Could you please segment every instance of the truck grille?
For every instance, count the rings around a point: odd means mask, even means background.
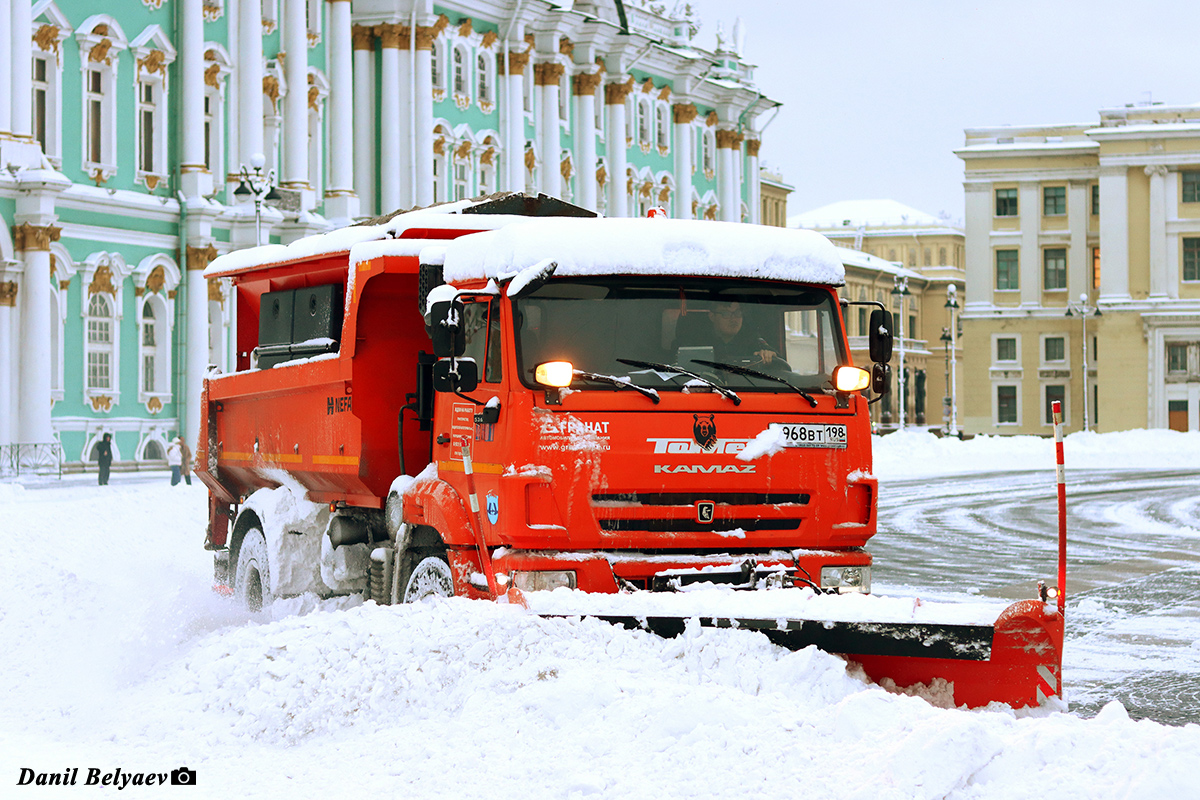
[[[790,530],[798,529],[801,523],[800,519],[763,519],[759,518],[719,519],[709,523],[699,523],[693,519],[679,518],[608,518],[599,520],[600,530],[609,531],[682,532],[719,532],[740,529],[748,532]]]
[[[810,501],[810,494],[784,493],[741,493],[723,492],[711,493],[681,492],[663,492],[661,493],[633,493],[595,494],[591,497],[594,503],[606,503],[626,505],[661,506],[674,506],[689,507],[700,501],[710,501],[720,505],[752,506],[757,505],[807,505]]]
[[[749,532],[797,530],[807,515],[805,507],[810,503],[810,495],[805,493],[701,492],[659,492],[655,493],[610,493],[592,495],[593,511],[601,530],[606,532],[717,533],[739,529]],[[712,502],[714,514],[710,521],[698,521],[696,503]]]

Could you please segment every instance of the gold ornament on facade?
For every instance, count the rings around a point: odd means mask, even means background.
[[[739,149],[744,136],[733,129],[718,129],[716,132],[716,145],[718,149]]]
[[[140,298],[144,296],[145,292],[145,288],[140,286],[134,286],[134,294],[136,298]]]
[[[97,269],[92,281],[88,288],[88,297],[98,293],[103,293],[115,296],[116,290],[112,281],[112,273],[110,268],[106,265],[101,265]]]
[[[0,306],[9,307],[15,307],[18,288],[18,284],[14,281],[9,281],[5,282],[0,282]]]
[[[433,143],[433,150],[436,155],[445,155],[446,138],[443,136],[438,136]]]
[[[558,85],[567,67],[561,63],[553,62],[534,64],[534,70],[535,84],[539,86],[549,86]]]
[[[574,43],[567,37],[565,36],[560,38],[558,52],[569,57],[573,56],[574,48]]]
[[[711,168],[704,168],[704,174],[707,181],[711,182],[715,180],[715,171]]]
[[[672,106],[673,120],[675,124],[688,124],[694,121],[698,114],[698,110],[693,103],[688,103],[684,104],[676,104]]]
[[[465,111],[471,106],[471,99],[470,95],[458,92],[453,93],[453,99],[456,107],[461,111]]]
[[[648,94],[653,92],[655,88],[652,78],[648,78],[643,85],[642,83],[641,89],[642,93]]]
[[[693,219],[696,219],[699,204],[698,200],[693,199],[691,203],[691,214]]]
[[[33,40],[38,46],[41,51],[49,53],[54,52],[57,61],[61,64],[61,57],[59,47],[59,36],[60,29],[56,26],[48,24],[43,24],[33,36]]]
[[[263,33],[269,35],[273,33],[276,29],[277,25],[275,20],[264,17],[260,19]]]
[[[309,87],[307,100],[309,109],[320,112],[320,88],[314,85]],[[313,78],[310,74],[310,80]]]
[[[464,38],[469,37],[473,32],[473,23],[472,19],[468,17],[460,20],[458,27],[458,35]]]
[[[108,179],[108,175],[102,168],[95,168],[89,176],[94,182],[97,187],[105,183]]]
[[[113,400],[110,396],[104,395],[89,397],[90,404],[95,412],[107,412],[111,410]]]
[[[165,273],[162,264],[154,268],[147,277],[145,284],[145,290],[154,293],[160,293],[165,285]]]
[[[483,113],[490,114],[495,108],[495,103],[481,98],[478,102],[479,107]]]
[[[707,115],[705,119],[705,123],[707,127],[713,127],[717,125],[719,121],[719,119],[716,111],[714,110]]]
[[[671,188],[664,182],[658,194],[658,203],[665,204],[669,203]]]
[[[307,34],[307,38],[309,49],[314,48],[320,44],[321,38],[320,32],[310,31]]]
[[[155,175],[144,175],[144,183],[150,191],[154,191],[160,181],[160,177]]]
[[[489,146],[485,151],[481,153],[479,161],[480,165],[492,165],[494,162],[494,157],[497,149],[493,146]]]
[[[150,414],[155,415],[162,411],[164,405],[158,397],[151,397],[146,405],[147,410]]]
[[[471,152],[472,144],[469,140],[465,140],[454,150],[454,157],[457,159],[463,160],[468,158]]]
[[[644,141],[639,143],[639,148],[643,154],[647,154],[648,155],[651,149],[651,145],[648,141]]]
[[[139,70],[144,70],[150,74],[161,72],[165,74],[166,71],[165,54],[162,50],[153,50],[144,58],[137,60],[137,66]]]
[[[159,10],[163,4],[163,0],[142,0],[143,4],[148,8],[152,10]]]
[[[668,85],[664,85],[660,90],[658,95],[658,99],[665,102],[669,101],[671,93],[671,87]]]
[[[224,294],[221,288],[219,279],[211,278],[207,280],[208,288],[208,300],[211,302],[216,302],[224,304],[225,298]]]
[[[567,157],[563,158],[560,164],[560,173],[564,180],[570,180],[574,173],[572,161],[569,155]]]
[[[524,163],[527,170],[532,172],[536,166],[536,157],[533,148],[526,148],[524,155]]]
[[[716,220],[717,211],[717,207],[715,204],[710,206],[705,210],[704,217],[705,220],[714,221]]]
[[[523,40],[528,44],[531,52],[535,45],[535,37],[533,33],[527,32]]]
[[[607,180],[607,172],[605,166],[601,164],[597,169],[595,174],[597,185],[601,188],[605,187]]]
[[[513,75],[523,75],[531,57],[532,52],[528,50],[524,52],[510,52],[508,55],[508,74]]]
[[[651,198],[654,186],[654,182],[646,179],[639,188],[639,196],[646,198]]]
[[[188,271],[197,270],[202,270],[206,268],[209,262],[217,257],[217,250],[212,243],[202,246],[188,246],[186,249],[186,267]]]
[[[605,85],[605,103],[609,105],[617,105],[624,104],[635,83],[634,78],[631,74],[626,81],[618,83],[614,82]]]
[[[203,18],[208,22],[215,22],[223,16],[223,7],[220,5],[209,0],[202,5],[202,12]]]
[[[167,295],[168,300],[174,300],[177,294],[177,290],[171,289],[173,290],[168,290]]]
[[[278,100],[280,96],[280,87],[278,78],[273,75],[268,75],[263,77],[262,84],[264,94],[270,99],[273,109],[278,110]]]
[[[204,72],[204,80],[205,84],[216,89],[220,89],[220,65],[216,63],[212,63]]]
[[[444,31],[449,24],[449,18],[444,14],[439,16],[438,20],[433,26],[427,27],[418,26],[416,30],[416,48],[419,50],[431,50],[435,39]]]
[[[59,282],[59,287],[61,291],[67,291],[69,288],[71,282],[70,279],[66,279]]]
[[[12,227],[14,251],[49,251],[51,242],[60,240],[61,229],[54,226],[37,226],[30,223],[23,223]]]
[[[577,96],[586,96],[594,94],[603,77],[602,73],[598,72],[592,73],[583,73],[573,76],[572,81],[573,94]]]
[[[374,51],[375,30],[372,26],[354,25],[351,32],[352,36],[352,48],[355,50],[361,50]]]
[[[375,30],[380,39],[381,47],[385,49],[399,49],[406,45],[409,37],[409,30],[406,26],[402,26],[398,24],[380,24]]]
[[[483,36],[479,46],[482,48],[487,49],[491,48],[498,39],[498,34],[494,31],[488,31],[483,34]]]
[[[105,38],[95,45],[90,52],[88,59],[90,63],[98,63],[102,62],[111,66],[111,56],[109,55],[112,43],[109,39]]]
[[[604,74],[607,72],[605,63],[603,57],[598,57],[594,60],[599,69],[599,73]]]
[[[761,140],[757,139],[750,139],[746,141],[746,152],[749,157],[754,158],[758,158],[761,144]]]

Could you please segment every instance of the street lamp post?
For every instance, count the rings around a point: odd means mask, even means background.
[[[250,169],[241,164],[240,173],[240,184],[234,192],[235,197],[244,200],[252,196],[255,210],[256,234],[255,245],[261,245],[261,214],[263,201],[282,199],[274,188],[275,176],[274,169],[264,173],[265,157],[260,153],[255,153],[250,156]]]
[[[947,343],[948,377],[947,399],[950,405],[950,415],[948,427],[946,433],[952,435],[957,432],[956,405],[956,365],[957,331],[955,313],[959,306],[957,302],[957,290],[955,284],[951,283],[947,287],[947,299],[945,306],[949,313],[949,325],[943,338]]]
[[[898,336],[898,345],[899,372],[897,386],[898,390],[899,408],[898,426],[901,430],[905,427],[906,403],[906,395],[904,333],[904,317],[906,313],[904,298],[910,295],[907,285],[907,276],[895,276],[894,281],[894,287],[891,294],[899,299],[900,312],[897,330]]]
[[[1079,296],[1079,302],[1075,304],[1068,304],[1067,317],[1073,316],[1077,313],[1081,317],[1082,327],[1082,358],[1083,388],[1083,430],[1087,432],[1090,428],[1089,417],[1088,386],[1088,354],[1087,331],[1087,317],[1092,316],[1102,316],[1099,307],[1088,306],[1088,296],[1085,292]]]

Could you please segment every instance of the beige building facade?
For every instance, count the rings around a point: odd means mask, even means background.
[[[1107,431],[1140,428],[1200,429],[1200,106],[1157,105],[1101,110],[1099,124],[1005,127],[966,130],[966,145],[955,152],[965,164],[967,293],[962,315],[965,368],[964,427],[967,432],[1041,434],[1052,433],[1051,402],[1061,399],[1068,428]]]
[[[761,224],[782,227],[787,227],[787,196],[794,191],[794,187],[784,182],[780,174],[770,169],[762,168],[759,181],[761,201],[760,218]]]
[[[872,405],[872,419],[879,430],[895,429],[900,423],[900,395],[904,395],[904,424],[953,431],[960,429],[962,387],[960,363],[963,355],[957,332],[965,278],[963,266],[965,237],[962,227],[945,218],[932,216],[890,200],[842,201],[790,217],[788,226],[818,231],[845,250],[846,284],[841,294],[844,300],[882,303],[895,314],[896,346],[891,364],[893,375],[892,392]],[[854,362],[862,366],[870,363],[868,352],[870,307],[849,306],[844,313]],[[904,378],[901,392],[900,337],[903,330]]]

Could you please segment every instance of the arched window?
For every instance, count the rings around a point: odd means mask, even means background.
[[[659,104],[656,109],[656,122],[657,146],[660,151],[665,154],[669,149],[670,137],[670,116],[669,107],[665,104]]]
[[[159,295],[151,294],[145,298],[141,305],[140,326],[140,354],[139,401],[144,402],[155,396],[162,398],[170,395],[170,331],[165,303]]]
[[[703,169],[706,175],[710,180],[715,171],[715,135],[709,130],[702,131],[702,159]]]
[[[939,247],[939,265],[947,265],[946,252],[946,247]]]
[[[625,130],[626,143],[631,145],[634,141],[634,134],[636,121],[637,105],[634,97],[631,93],[626,99]]]
[[[435,41],[431,56],[431,81],[432,87],[436,90],[443,87],[445,72],[444,56],[445,48],[440,42]]]
[[[97,293],[92,295],[88,303],[86,318],[86,337],[85,346],[87,371],[86,376],[87,388],[91,390],[111,390],[114,386],[112,372],[112,360],[114,345],[112,305],[107,295]]]
[[[649,146],[652,142],[650,115],[650,105],[648,100],[644,101],[639,101],[637,105],[638,121],[637,119],[638,144],[645,146]]]
[[[467,93],[468,83],[467,79],[466,56],[464,50],[456,46],[453,50],[453,91],[457,94],[463,95]]]
[[[479,103],[488,103],[492,102],[491,90],[491,64],[490,60],[485,52],[480,52],[477,57],[477,93],[476,98]]]
[[[559,93],[558,92],[559,117],[561,121],[569,122],[570,93],[570,79],[565,73],[560,80]]]

